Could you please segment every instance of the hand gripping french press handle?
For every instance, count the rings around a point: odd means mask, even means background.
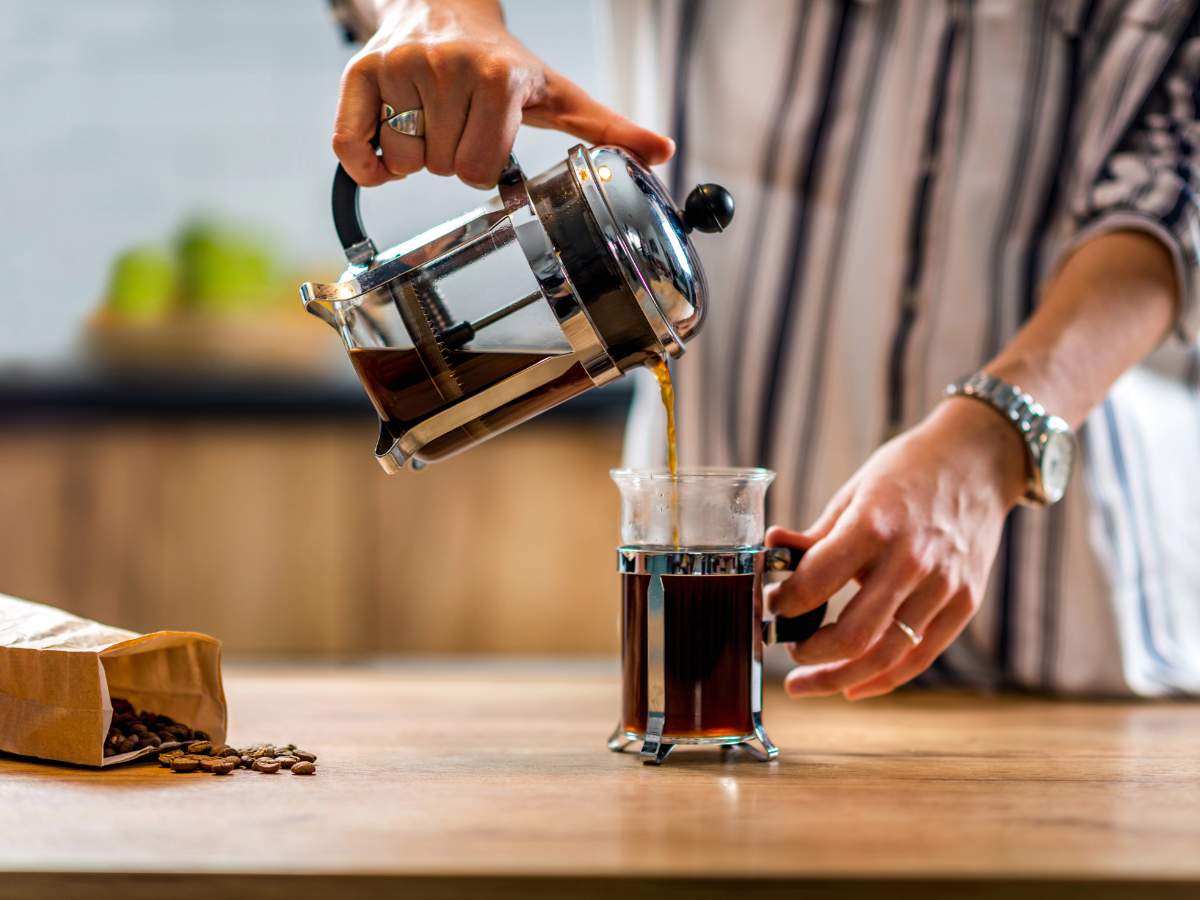
[[[338,164],[332,186],[332,214],[339,241],[349,261],[356,264],[367,264],[374,256],[376,251],[373,243],[367,234],[361,216],[359,200],[360,187],[346,171],[342,165]],[[499,180],[501,191],[511,183],[518,183],[523,177],[518,162],[511,153]],[[373,146],[378,147],[378,136],[373,140]]]
[[[821,605],[798,616],[792,617],[779,616],[763,622],[763,638],[766,643],[800,643],[812,636],[822,625],[827,608],[826,602]],[[771,548],[766,551],[766,571],[795,571],[805,551],[797,548]]]

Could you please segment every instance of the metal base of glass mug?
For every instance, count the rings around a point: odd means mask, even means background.
[[[661,765],[677,745],[708,745],[719,746],[724,752],[738,746],[754,759],[763,762],[768,762],[778,757],[779,750],[764,730],[760,713],[753,713],[754,733],[736,736],[710,737],[673,737],[663,738],[652,729],[649,734],[624,730],[619,722],[606,742],[612,752],[622,752],[632,744],[640,740],[642,744],[639,754],[646,765]]]

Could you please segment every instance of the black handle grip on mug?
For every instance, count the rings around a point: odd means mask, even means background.
[[[822,625],[828,604],[823,604],[798,616],[792,617],[779,616],[764,622],[764,641],[768,643],[800,643],[812,636]],[[805,552],[798,548],[771,548],[767,550],[767,571],[795,571]]]

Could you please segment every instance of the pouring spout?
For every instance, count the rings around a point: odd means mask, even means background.
[[[300,297],[306,311],[322,320],[334,328],[339,328],[336,314],[333,308],[334,299],[329,296],[335,292],[331,290],[335,285],[306,282],[299,287]]]

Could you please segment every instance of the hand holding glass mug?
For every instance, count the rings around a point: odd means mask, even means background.
[[[960,399],[943,402],[924,422],[879,448],[829,502],[817,520],[803,533],[775,527],[767,532],[765,544],[801,548],[806,551],[794,575],[768,591],[767,603],[775,614],[796,615],[826,602],[852,580],[862,587],[833,622],[790,651],[801,667],[789,674],[784,685],[791,696],[842,694],[853,700],[885,694],[920,674],[950,645],[978,610],[1006,516],[1025,489],[1024,449],[1014,430],[990,409],[974,401]]]
[[[343,74],[332,142],[334,151],[347,171],[361,186],[373,186],[425,169],[436,175],[455,175],[471,186],[486,189],[495,186],[522,123],[566,132],[592,144],[614,144],[629,148],[650,165],[666,162],[674,152],[673,141],[637,125],[590,97],[583,89],[544,64],[507,31],[497,0],[441,0],[437,3],[393,1],[383,10],[381,27],[348,64]],[[397,127],[379,127],[382,120],[399,115]],[[423,120],[423,135],[410,126],[414,117]],[[372,143],[378,133],[379,155]]]

